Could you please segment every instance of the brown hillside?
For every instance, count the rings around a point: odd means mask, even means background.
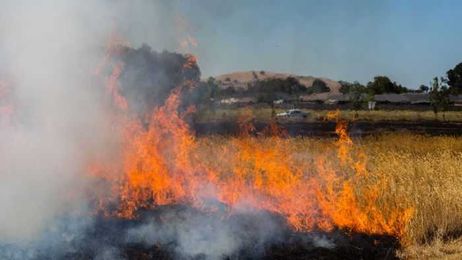
[[[332,94],[336,94],[339,93],[340,85],[337,81],[325,78],[318,78],[310,76],[303,76],[286,73],[280,73],[264,71],[245,71],[241,72],[237,72],[229,73],[217,76],[216,79],[219,83],[220,87],[225,88],[232,86],[236,88],[247,88],[248,84],[253,82],[257,80],[263,80],[273,78],[280,78],[284,79],[288,77],[293,77],[299,80],[299,82],[303,84],[308,87],[312,86],[312,84],[315,79],[319,79],[325,82],[330,89]]]

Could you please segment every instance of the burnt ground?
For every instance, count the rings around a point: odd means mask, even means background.
[[[355,121],[349,123],[349,129],[350,135],[355,136],[372,135],[387,132],[408,132],[417,134],[434,135],[451,135],[458,136],[462,135],[462,122],[428,121]],[[290,136],[303,136],[326,137],[331,137],[336,136],[335,131],[336,122],[330,121],[304,122],[288,121],[278,122],[279,126],[286,130]],[[212,134],[227,135],[235,135],[239,133],[239,126],[236,122],[228,121],[220,121],[218,122],[194,123],[192,127],[198,136],[203,136]],[[257,132],[261,132],[269,124],[264,122],[253,122]]]
[[[205,212],[183,205],[169,205],[145,211],[135,220],[98,217],[93,225],[84,230],[77,240],[72,240],[57,253],[45,250],[34,259],[395,259],[396,251],[400,246],[396,237],[372,235],[336,230],[330,232],[316,231],[302,233],[291,230],[286,224],[282,217],[266,212],[246,212],[229,215],[222,212]]]

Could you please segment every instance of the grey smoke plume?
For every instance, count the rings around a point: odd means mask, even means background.
[[[101,100],[102,90],[95,83],[94,71],[104,55],[104,44],[114,27],[120,25],[122,35],[128,35],[137,41],[137,32],[142,29],[134,22],[143,17],[148,20],[154,17],[156,4],[146,1],[135,1],[128,9],[134,11],[137,17],[127,16],[127,3],[123,1],[102,1],[92,2],[47,0],[34,3],[10,0],[2,2],[0,10],[0,55],[2,63],[1,69],[11,78],[14,91],[14,123],[0,127],[0,243],[0,258],[19,259],[33,259],[45,257],[66,258],[70,255],[87,257],[80,252],[89,252],[91,258],[117,258],[120,254],[117,248],[133,241],[144,244],[173,242],[177,244],[175,252],[188,256],[203,255],[213,258],[233,254],[252,238],[251,244],[262,242],[272,235],[274,225],[263,216],[260,222],[251,222],[259,225],[255,234],[247,234],[237,218],[232,223],[224,224],[216,217],[201,218],[202,214],[192,213],[183,219],[173,214],[169,223],[147,222],[126,232],[128,240],[112,244],[108,242],[127,230],[126,224],[103,220],[98,224],[94,224],[95,219],[89,216],[88,202],[84,191],[90,188],[84,176],[87,159],[102,154],[109,154],[118,137],[112,135],[111,126]],[[126,57],[127,69],[121,80],[124,86],[124,94],[135,102],[147,92],[151,98],[165,98],[166,92],[181,81],[191,79],[198,80],[200,74],[198,67],[183,75],[177,73],[184,62],[184,57],[171,53],[155,53],[146,47],[137,50],[130,48]],[[136,91],[129,87],[141,84]],[[113,229],[115,233],[105,232]]]
[[[12,79],[11,86],[14,90],[14,123],[0,126],[0,237],[0,258],[32,259],[50,255],[64,257],[70,252],[77,252],[96,236],[92,234],[94,218],[89,218],[88,202],[84,192],[90,188],[84,176],[87,159],[100,155],[111,154],[112,147],[117,143],[117,136],[113,136],[107,112],[101,103],[102,89],[95,82],[94,72],[105,53],[104,45],[111,32],[118,30],[136,45],[150,29],[151,35],[163,39],[160,28],[165,29],[165,22],[159,22],[157,14],[169,7],[165,4],[149,1],[132,1],[129,6],[125,1],[93,1],[89,2],[48,0],[36,2],[7,0],[0,4],[0,74]],[[128,65],[122,79],[124,95],[135,100],[147,92],[154,98],[165,97],[167,91],[182,80],[199,79],[199,69],[195,68],[179,78],[176,72],[184,62],[184,56],[171,53],[155,53],[146,47],[136,50],[131,48],[125,58]],[[90,252],[99,251],[95,257],[106,258],[119,254],[116,249],[103,243],[99,249],[90,248]],[[224,252],[231,252],[236,246],[228,244],[224,234],[219,237]],[[186,233],[177,238],[186,251],[192,250]],[[167,35],[166,40],[157,40],[152,44],[166,45],[176,42],[172,35]],[[199,229],[189,235],[194,237],[211,230]],[[135,90],[127,86],[141,82],[148,83]],[[137,75],[149,75],[154,74],[145,81]],[[207,250],[206,245],[202,243],[200,251]],[[149,67],[139,66],[141,61]],[[169,23],[173,19],[164,19]],[[83,240],[88,240],[82,247]]]
[[[102,37],[97,32],[109,28],[93,29],[85,18],[90,7],[80,5],[70,1],[41,1],[33,4],[28,1],[3,1],[0,10],[0,46],[3,69],[12,80],[11,86],[14,90],[14,124],[0,128],[0,207],[2,211],[0,215],[0,241],[15,242],[22,242],[35,239],[58,215],[72,211],[81,211],[85,209],[85,201],[81,196],[80,189],[84,184],[82,174],[86,154],[81,150],[101,151],[104,147],[105,117],[90,82],[92,68],[100,56]]]
[[[200,81],[200,70],[195,62],[188,64],[188,56],[166,51],[160,52],[153,51],[148,45],[144,44],[139,48],[134,48],[126,47],[121,49],[118,56],[123,62],[124,68],[120,77],[121,89],[122,94],[126,97],[130,106],[130,110],[138,112],[140,114],[147,113],[151,113],[154,107],[162,105],[173,89],[179,86],[186,81],[197,83]]]
[[[0,5],[0,75],[7,75],[14,90],[14,124],[0,127],[0,220],[0,242],[23,242],[36,239],[58,216],[71,212],[86,212],[87,202],[82,191],[88,185],[82,176],[87,158],[101,154],[107,154],[113,149],[107,149],[117,143],[117,136],[110,135],[111,129],[100,99],[102,90],[95,84],[93,72],[104,55],[104,47],[110,33],[117,30],[135,44],[144,39],[145,32],[163,44],[173,43],[173,37],[162,37],[160,28],[165,28],[165,24],[160,22],[161,17],[157,15],[168,8],[168,4],[152,1],[78,1],[45,0],[32,2],[24,0],[4,0]]]
[[[128,1],[78,1],[46,0],[33,2],[24,0],[5,0],[0,5],[0,75],[8,75],[14,90],[14,122],[10,125],[0,125],[0,259],[122,259],[147,254],[154,258],[165,250],[170,257],[188,258],[193,257],[213,259],[225,257],[259,257],[269,244],[280,243],[285,246],[284,239],[296,237],[295,244],[300,240],[279,216],[260,211],[206,213],[192,208],[175,209],[179,205],[170,205],[171,209],[157,208],[134,220],[104,218],[90,214],[88,200],[85,191],[92,188],[84,176],[87,159],[102,156],[101,160],[110,159],[118,140],[112,131],[106,110],[101,103],[102,90],[95,80],[94,71],[104,55],[104,43],[115,28],[135,46],[140,46],[144,39],[157,50],[176,45],[175,34],[169,33],[168,27],[172,21],[169,1],[162,2],[142,0]],[[133,104],[141,100],[141,110],[149,110],[150,105],[143,99],[145,94],[160,100],[166,96],[164,90],[169,90],[181,80],[198,79],[199,69],[175,79],[184,57],[178,54],[153,52],[147,47],[129,49],[133,56],[128,57],[126,74],[122,74],[123,93]],[[302,236],[301,245],[331,250],[335,243],[322,236]],[[174,64],[173,68],[161,68],[166,64]],[[155,71],[153,78],[142,77]],[[162,61],[165,57],[169,62]]]
[[[239,255],[256,256],[262,253],[268,244],[283,236],[284,232],[284,226],[279,218],[264,212],[255,211],[237,212],[230,216],[223,212],[201,213],[193,209],[181,207],[171,207],[165,209],[156,217],[128,230],[127,229],[126,241],[129,243],[141,243],[149,246],[156,245],[160,245],[171,250],[173,254],[180,258],[189,258],[220,259],[230,257],[238,257]]]

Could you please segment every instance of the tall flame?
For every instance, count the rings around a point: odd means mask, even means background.
[[[181,90],[186,86],[180,86],[174,90],[162,106],[155,108],[147,124],[127,112],[128,104],[118,91],[117,80],[124,66],[115,65],[107,83],[108,94],[113,97],[113,104],[122,111],[123,120],[116,121],[116,127],[122,135],[122,148],[120,164],[107,164],[96,162],[91,166],[92,176],[110,184],[111,195],[98,199],[98,205],[104,213],[133,219],[140,209],[175,203],[187,204],[206,210],[226,210],[230,214],[242,208],[270,211],[284,216],[294,229],[305,231],[315,229],[328,230],[337,227],[355,231],[379,234],[386,234],[402,237],[412,216],[412,209],[385,207],[379,208],[378,188],[386,184],[384,180],[372,181],[364,177],[368,175],[366,154],[355,146],[347,131],[347,122],[340,119],[339,113],[332,114],[329,118],[337,120],[336,132],[340,138],[335,142],[337,160],[328,153],[324,155],[310,155],[310,151],[303,150],[297,147],[297,139],[287,138],[282,134],[260,137],[253,135],[254,129],[247,115],[240,120],[242,128],[240,136],[226,139],[217,137],[202,139],[196,138],[185,121],[186,112],[180,112]],[[269,132],[281,132],[273,124]],[[190,81],[183,84],[195,84]]]

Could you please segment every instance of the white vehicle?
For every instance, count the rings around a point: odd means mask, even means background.
[[[276,116],[279,118],[307,118],[308,114],[308,113],[301,111],[303,110],[297,109],[291,109],[285,112],[279,113]]]

